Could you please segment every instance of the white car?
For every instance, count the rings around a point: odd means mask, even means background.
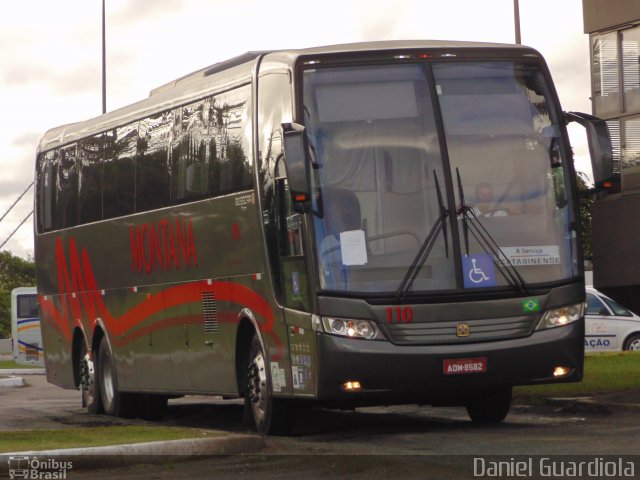
[[[640,317],[606,296],[592,287],[586,287],[587,303],[585,341],[585,352],[605,351],[640,350]]]

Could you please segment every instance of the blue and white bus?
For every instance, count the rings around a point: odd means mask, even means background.
[[[36,287],[20,287],[12,290],[11,301],[12,336],[13,342],[13,358],[15,362],[21,365],[37,366],[44,367],[44,362],[39,310],[37,298]]]

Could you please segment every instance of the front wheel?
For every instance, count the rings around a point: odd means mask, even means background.
[[[286,400],[274,398],[271,376],[263,346],[258,336],[254,335],[250,346],[249,365],[246,380],[245,397],[245,417],[252,418],[258,432],[265,435],[287,435],[291,433],[294,414],[290,404]]]
[[[628,350],[635,351],[640,351],[640,334],[636,333],[631,335],[626,339],[624,343],[623,350],[630,351]]]
[[[466,409],[469,416],[474,423],[481,424],[495,424],[503,421],[509,412],[512,398],[512,387],[504,387],[488,390],[484,390],[480,392],[466,403]]]

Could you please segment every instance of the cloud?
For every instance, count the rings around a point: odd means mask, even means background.
[[[35,148],[39,141],[42,135],[42,132],[26,132],[22,133],[13,139],[12,146],[19,148]]]
[[[91,64],[81,66],[69,71],[57,72],[40,65],[14,65],[5,71],[2,80],[5,86],[12,87],[27,88],[40,85],[45,86],[55,94],[66,95],[75,95],[86,92],[95,90],[100,88],[100,78],[101,80],[100,66]]]
[[[119,10],[112,14],[107,13],[107,21],[124,25],[146,21],[153,17],[164,16],[170,14],[174,14],[182,10],[184,4],[183,0],[165,0],[161,1],[155,0],[129,0],[123,9]]]

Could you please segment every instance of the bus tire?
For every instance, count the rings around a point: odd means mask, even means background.
[[[264,435],[290,435],[293,425],[294,413],[290,403],[283,399],[274,398],[272,394],[273,390],[270,371],[268,367],[266,355],[259,337],[255,334],[251,341],[249,352],[249,366],[247,370],[246,387],[244,396],[245,402],[245,421],[251,417],[257,431]]]
[[[104,410],[107,415],[119,417],[130,418],[134,417],[136,413],[137,399],[135,394],[124,393],[119,391],[117,379],[117,374],[113,357],[112,351],[106,336],[104,336],[100,342],[98,353],[97,376],[97,381],[99,388],[100,396]]]
[[[623,347],[623,350],[627,351],[631,350],[636,351],[640,350],[640,333],[636,333],[631,335],[625,340]]]
[[[512,386],[482,391],[467,402],[465,406],[470,419],[477,424],[494,424],[502,422],[506,417],[509,412],[512,398]]]
[[[85,342],[83,340],[78,358],[79,363],[78,368],[80,383],[82,406],[86,408],[89,413],[94,414],[99,414],[104,412],[100,395],[100,390],[96,382],[95,373],[95,363],[88,354]]]

